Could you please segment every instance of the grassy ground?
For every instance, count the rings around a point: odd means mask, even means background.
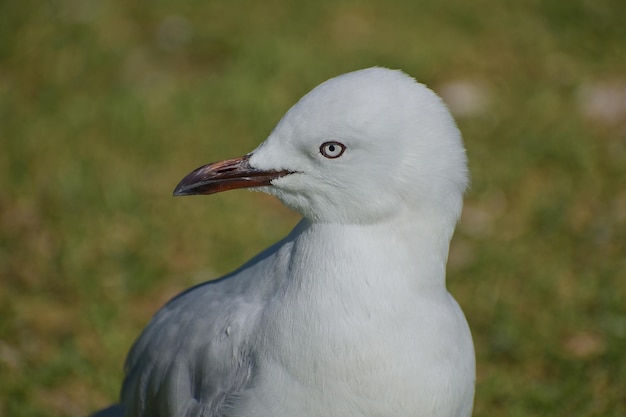
[[[122,377],[122,362],[131,343],[158,307],[181,289],[231,270],[286,233],[298,219],[270,197],[241,191],[205,198],[172,199],[171,190],[184,173],[203,163],[245,153],[264,139],[280,116],[297,98],[320,82],[342,72],[375,65],[401,68],[442,93],[453,107],[466,140],[473,177],[464,215],[452,245],[448,285],[464,309],[474,333],[479,364],[475,416],[626,416],[626,26],[624,1],[500,1],[390,2],[362,1],[270,2],[107,2],[102,0],[42,2],[0,2],[0,416],[82,416],[115,400]]]

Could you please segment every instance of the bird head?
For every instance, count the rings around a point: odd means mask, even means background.
[[[238,188],[254,188],[276,196],[287,206],[299,212],[310,221],[330,223],[372,223],[405,213],[429,212],[456,222],[462,206],[462,196],[468,182],[466,155],[459,130],[445,105],[435,93],[402,72],[380,68],[369,68],[335,77],[321,84],[306,95],[288,111],[265,141],[252,152],[242,157],[205,165],[187,175],[176,187],[173,195],[208,194]]]

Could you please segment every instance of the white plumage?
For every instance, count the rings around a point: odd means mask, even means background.
[[[467,184],[466,157],[459,131],[442,101],[431,91],[400,71],[372,68],[338,76],[318,86],[291,108],[264,143],[246,156],[201,167],[182,180],[174,194],[208,194],[234,188],[253,187],[273,195],[305,217],[288,236],[221,280],[201,284],[176,297],[158,312],[133,347],[127,360],[122,402],[128,417],[232,416],[249,417],[458,417],[471,415],[475,374],[472,340],[464,315],[444,285],[449,243],[462,207],[462,197]]]

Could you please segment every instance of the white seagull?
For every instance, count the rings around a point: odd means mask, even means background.
[[[471,334],[461,309],[446,289],[445,274],[449,244],[462,208],[462,198],[468,182],[466,158],[461,136],[450,113],[435,93],[400,71],[370,68],[338,76],[319,85],[291,108],[259,148],[242,157],[209,164],[190,172],[177,186],[173,195],[209,194],[237,188],[253,188],[271,194],[304,217],[286,238],[265,250],[230,275],[197,286],[175,297],[157,313],[129,352],[121,398],[126,417],[458,417],[471,415],[475,380],[475,362]]]

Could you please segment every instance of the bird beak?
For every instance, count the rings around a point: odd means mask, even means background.
[[[241,157],[212,163],[198,168],[184,177],[176,187],[173,193],[174,196],[196,195],[203,194],[211,194],[233,189],[259,187],[271,185],[272,180],[282,177],[292,172],[286,170],[276,171],[272,170],[268,171],[261,170],[251,167],[249,163],[250,154]]]

